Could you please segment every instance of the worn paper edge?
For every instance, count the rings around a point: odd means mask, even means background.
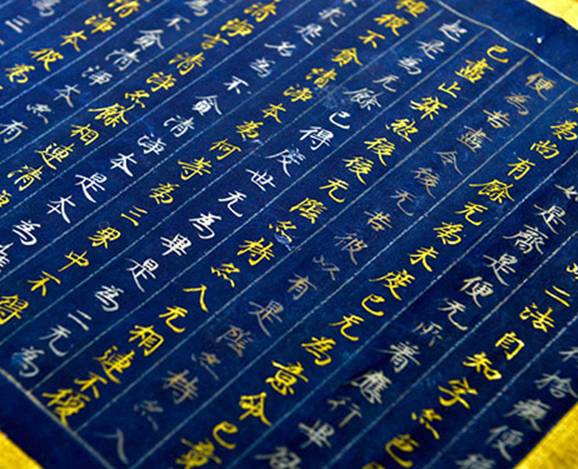
[[[578,430],[578,404],[576,404],[548,433],[531,451],[516,467],[516,469],[574,469],[578,467],[578,447],[576,444],[576,437]]]
[[[6,434],[0,432],[0,468],[21,469],[40,469],[41,467],[38,463],[26,454],[23,450],[10,440]]]
[[[526,0],[530,3],[540,8],[551,15],[555,16],[562,19],[575,29],[578,29],[578,0]]]

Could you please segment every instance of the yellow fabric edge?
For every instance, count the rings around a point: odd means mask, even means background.
[[[531,3],[552,15],[562,19],[575,29],[578,29],[578,0],[527,0]]]
[[[0,432],[0,469],[41,469],[41,466],[36,461],[31,458],[14,443],[10,440],[6,434]]]
[[[576,404],[549,432],[516,467],[516,469],[574,469],[578,468],[578,445],[576,440],[578,432],[578,404]]]

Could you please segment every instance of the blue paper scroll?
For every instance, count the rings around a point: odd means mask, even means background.
[[[578,288],[577,183],[578,98],[572,49],[577,37],[568,26],[521,1],[476,3],[460,0],[152,1],[9,1],[2,4],[0,99],[0,338],[3,406],[0,411],[0,428],[44,467],[236,467],[307,468],[513,467],[578,400],[575,299]]]

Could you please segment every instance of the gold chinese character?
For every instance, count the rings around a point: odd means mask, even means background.
[[[230,284],[231,288],[234,288],[236,284],[234,280],[229,276],[232,274],[240,273],[240,269],[236,267],[233,263],[224,263],[219,267],[211,267],[211,273],[222,279],[226,281]]]
[[[305,198],[304,200],[290,208],[290,212],[298,211],[300,215],[308,220],[314,225],[317,219],[326,209],[325,205],[321,202],[317,200],[309,198]]]
[[[281,124],[281,121],[279,115],[280,112],[286,112],[286,108],[281,104],[269,104],[269,106],[263,109],[262,112],[264,116],[264,118],[270,118],[274,119],[277,123]]]
[[[364,143],[367,149],[371,151],[377,155],[382,165],[386,167],[386,163],[383,157],[391,157],[394,152],[396,147],[395,144],[384,137],[380,137],[372,140],[366,141]]]
[[[312,337],[310,342],[305,342],[301,343],[301,347],[303,347],[308,353],[312,354],[315,358],[314,363],[318,366],[325,366],[331,363],[332,359],[328,352],[332,350],[336,344],[335,340],[331,338],[322,337],[320,338]]]
[[[319,187],[322,190],[326,190],[330,198],[337,203],[342,203],[346,200],[338,197],[335,193],[340,190],[344,190],[347,191],[349,187],[349,183],[339,178],[329,179],[327,184]]]
[[[256,241],[245,241],[244,244],[240,245],[236,256],[240,256],[248,253],[249,257],[248,261],[251,266],[255,266],[264,260],[270,261],[274,256],[273,249],[273,243],[271,242],[265,245],[265,240],[263,237]]]
[[[43,63],[44,67],[46,71],[51,71],[50,64],[55,63],[55,62],[64,58],[63,55],[52,48],[46,48],[30,52],[32,58],[42,63]]]
[[[357,315],[351,314],[349,315],[344,315],[341,321],[328,324],[331,326],[340,327],[340,332],[342,336],[351,341],[355,342],[359,340],[359,337],[348,334],[347,330],[356,325],[358,325],[365,321],[364,319]]]
[[[23,84],[27,83],[29,79],[28,74],[36,68],[32,65],[22,64],[18,64],[6,69],[7,75],[8,80],[12,83]]]
[[[210,146],[210,151],[218,151],[223,152],[217,156],[217,160],[221,160],[231,155],[232,153],[241,151],[241,148],[237,146],[230,143],[227,138],[226,139],[213,143],[211,147]]]
[[[416,278],[405,269],[402,270],[397,272],[390,272],[380,277],[370,280],[373,282],[382,282],[384,287],[388,289],[392,295],[396,300],[401,301],[402,299],[397,291],[400,288],[407,288]]]
[[[127,108],[127,107],[118,103],[113,104],[113,105],[101,108],[89,109],[89,112],[98,113],[95,117],[96,120],[102,120],[105,126],[114,128],[121,123],[127,125],[126,113],[133,109],[134,105]]]
[[[284,89],[283,95],[287,97],[291,97],[291,102],[296,102],[300,101],[305,102],[313,99],[313,94],[310,88],[306,87],[303,88],[299,85],[295,86],[291,86],[285,90]]]
[[[203,52],[198,53],[194,55],[190,55],[190,54],[186,52],[184,53],[179,53],[173,58],[169,60],[169,64],[176,64],[177,69],[181,76],[185,76],[197,67],[201,68],[205,60],[205,57]]]
[[[378,17],[374,19],[377,24],[386,28],[390,29],[392,33],[396,36],[400,35],[398,30],[405,25],[409,25],[409,21],[407,19],[398,16],[394,14],[385,14]]]
[[[408,142],[412,143],[411,135],[418,133],[418,129],[416,127],[416,121],[405,118],[397,119],[385,128],[391,129],[397,135]]]
[[[72,130],[70,136],[72,137],[79,136],[80,140],[84,143],[85,146],[89,145],[93,143],[100,137],[100,133],[94,129],[90,126],[92,125],[88,124],[83,126],[79,125],[72,125]]]
[[[338,54],[332,58],[332,61],[337,63],[341,67],[345,66],[352,62],[356,63],[358,65],[362,65],[358,58],[357,48],[350,48],[341,50],[340,50]]]
[[[59,417],[61,424],[68,428],[68,418],[79,413],[86,405],[86,403],[90,401],[89,397],[79,392],[77,392],[71,389],[60,389],[55,393],[43,393],[42,396],[48,399],[47,407],[53,407],[55,414]]]
[[[385,444],[385,451],[392,457],[394,461],[402,467],[407,469],[413,467],[413,462],[402,458],[394,451],[397,450],[406,453],[413,453],[415,449],[419,447],[419,445],[415,439],[409,434],[401,434],[396,436]]]
[[[153,199],[157,204],[166,204],[164,205],[172,204],[174,200],[172,193],[181,186],[179,184],[167,183],[163,183],[156,187],[151,189],[149,197]]]
[[[495,344],[496,347],[500,347],[505,350],[505,355],[507,360],[511,360],[524,348],[525,344],[522,340],[518,338],[516,332],[506,332]]]
[[[435,116],[439,115],[440,109],[446,109],[449,107],[442,102],[438,97],[426,97],[421,100],[421,102],[411,101],[410,106],[411,109],[416,110],[422,113],[421,119],[430,118],[428,119],[433,120]]]
[[[119,15],[120,18],[124,18],[138,12],[141,3],[137,0],[113,0],[108,3],[108,7],[113,9],[114,12]]]
[[[184,318],[188,315],[188,311],[184,308],[177,306],[173,306],[171,307],[167,307],[167,311],[159,315],[159,318],[165,319],[165,323],[173,332],[177,333],[181,333],[185,331],[185,328],[174,325],[173,322],[180,318]]]
[[[202,34],[205,39],[201,44],[201,48],[205,50],[209,50],[215,48],[218,43],[222,43],[229,46],[230,42],[219,34],[212,35],[206,34]]]
[[[197,443],[193,443],[182,437],[181,443],[190,448],[187,452],[179,456],[175,461],[177,465],[182,466],[186,469],[191,469],[204,466],[213,461],[216,464],[221,464],[222,460],[215,453],[215,446],[209,439]]]
[[[325,70],[327,69],[319,67],[317,68],[313,68],[306,76],[306,80],[313,80],[314,85],[321,89],[328,85],[332,81],[336,81],[337,75],[335,69]]]
[[[137,347],[144,349],[144,356],[149,356],[161,346],[164,342],[164,337],[154,330],[154,325],[146,326],[135,325],[132,330],[129,331],[129,342],[138,341]]]
[[[42,271],[42,275],[39,279],[35,280],[27,280],[27,283],[33,284],[29,291],[33,292],[39,289],[42,297],[46,296],[47,292],[47,284],[52,281],[59,285],[62,283],[60,279],[49,273]]]
[[[546,333],[548,332],[549,328],[553,329],[555,324],[554,319],[550,316],[553,312],[553,308],[548,308],[545,312],[541,312],[535,302],[530,305],[525,307],[523,311],[520,314],[520,319],[524,320],[532,319],[532,326],[536,329],[540,330]]]
[[[440,239],[444,245],[456,245],[462,242],[462,238],[459,234],[463,229],[463,224],[455,224],[446,222],[442,222],[442,226],[433,229],[438,233],[436,237]]]
[[[293,395],[295,391],[293,388],[300,378],[303,382],[308,382],[308,378],[303,375],[304,369],[300,362],[294,364],[284,365],[274,361],[272,361],[272,366],[278,369],[273,376],[266,379],[265,382],[269,384],[275,391],[284,396],[289,394]]]
[[[43,166],[35,168],[28,165],[24,165],[23,167],[8,173],[8,178],[11,178],[17,175],[19,176],[14,179],[14,184],[18,186],[19,191],[23,191],[30,187],[33,183],[42,179],[42,174]]]
[[[442,406],[446,407],[450,407],[458,403],[462,404],[466,409],[470,409],[470,405],[464,396],[469,395],[478,395],[478,391],[470,386],[468,381],[465,377],[460,380],[455,379],[449,381],[449,389],[439,386],[437,388],[449,397],[439,396],[439,401]]]
[[[492,362],[487,356],[485,352],[480,352],[466,358],[466,359],[463,363],[464,366],[474,368],[477,373],[483,373],[483,374],[487,380],[492,381],[497,380],[502,378],[502,374],[497,370],[491,367],[492,366]]]
[[[260,23],[264,21],[271,15],[277,15],[277,8],[276,4],[281,0],[274,0],[270,2],[265,4],[262,2],[258,2],[244,9],[244,13],[254,17],[256,22]]]
[[[492,202],[496,202],[501,205],[506,198],[511,201],[515,200],[510,195],[509,191],[513,186],[513,184],[507,184],[496,179],[489,182],[477,184],[470,184],[470,187],[482,187],[478,192],[478,196],[479,195],[487,196]]]
[[[244,142],[247,138],[254,139],[258,138],[260,134],[259,129],[264,123],[260,121],[246,121],[242,124],[236,125],[237,133],[240,134]]]
[[[415,413],[417,412],[412,412],[411,416],[412,420],[416,421],[422,425],[432,433],[434,439],[438,440],[440,437],[439,432],[433,427],[432,423],[436,421],[441,421],[442,419],[441,415],[431,408],[427,409],[423,409],[420,414]]]
[[[378,46],[377,40],[385,40],[385,36],[381,34],[374,31],[368,29],[366,35],[357,36],[362,42],[364,45],[371,44],[372,48],[377,48]]]
[[[164,72],[154,72],[146,79],[146,83],[151,85],[151,91],[156,92],[159,90],[168,90],[176,85],[176,78],[172,74],[168,74]]]
[[[361,156],[355,156],[348,159],[344,159],[345,167],[351,172],[356,175],[357,179],[365,186],[366,182],[363,177],[363,176],[371,173],[373,166],[373,161]]]
[[[72,251],[65,255],[65,257],[69,262],[61,268],[60,267],[59,272],[62,272],[75,265],[82,268],[85,268],[89,266],[89,261],[86,257],[89,251],[84,251],[79,254]]]
[[[554,125],[550,126],[553,131],[553,135],[560,140],[573,141],[578,139],[578,134],[574,131],[578,125],[578,122],[572,121],[567,120],[559,124]]]
[[[102,33],[110,31],[116,26],[116,22],[114,21],[112,17],[104,17],[102,13],[98,13],[97,15],[93,15],[85,20],[84,24],[88,26],[92,26],[93,28],[91,32],[93,34],[100,32]]]
[[[28,308],[29,304],[27,300],[21,299],[17,294],[9,296],[0,296],[0,325],[4,325],[13,319],[21,319],[21,314],[24,310]]]
[[[418,249],[415,253],[409,255],[411,265],[415,265],[421,263],[422,265],[427,271],[432,272],[432,269],[428,262],[428,258],[436,259],[439,254],[439,252],[432,247],[427,248],[422,248]]]
[[[243,395],[240,397],[239,404],[240,408],[245,411],[239,418],[241,421],[245,419],[250,416],[257,418],[265,425],[270,426],[271,424],[265,415],[265,400],[267,396],[266,392],[262,392],[257,395]]]
[[[195,176],[199,176],[211,174],[212,162],[203,157],[192,160],[191,162],[187,162],[179,160],[177,163],[181,167],[182,171],[180,176],[182,181],[187,181]]]
[[[475,226],[479,226],[484,222],[477,220],[473,219],[473,216],[477,213],[482,213],[488,210],[486,206],[469,201],[464,205],[464,209],[455,212],[455,214],[464,215],[464,218],[470,223]]]
[[[247,20],[241,20],[236,18],[227,21],[223,26],[220,27],[221,31],[226,32],[229,37],[241,36],[245,36],[249,35],[253,32],[254,26]]]
[[[535,167],[535,163],[527,159],[523,159],[518,157],[516,162],[507,165],[512,168],[508,173],[508,176],[513,176],[515,180],[520,180],[525,177],[532,167]]]
[[[485,75],[488,70],[493,72],[494,68],[490,66],[485,58],[476,61],[466,60],[466,66],[455,72],[456,75],[460,77],[465,79],[471,83],[475,83],[481,80]]]
[[[70,33],[61,36],[63,40],[60,45],[64,46],[65,45],[72,45],[75,51],[80,52],[79,42],[80,40],[85,41],[87,40],[84,29],[79,31],[74,31]]]
[[[107,250],[109,243],[117,240],[121,237],[121,232],[115,228],[111,227],[106,227],[98,230],[92,235],[87,238],[92,242],[92,247],[96,248],[102,246]]]
[[[397,0],[396,9],[405,11],[409,14],[417,18],[421,14],[425,13],[428,9],[428,5],[424,1],[412,0]]]
[[[536,152],[540,155],[546,160],[551,159],[557,157],[560,153],[557,143],[554,143],[549,140],[544,141],[540,141],[536,142],[531,145],[531,150]]]

